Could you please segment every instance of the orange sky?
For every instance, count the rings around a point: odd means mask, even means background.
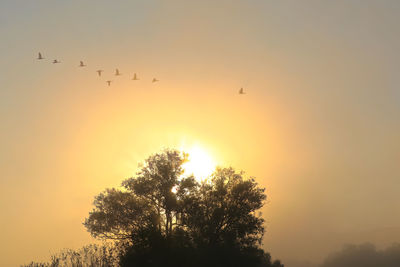
[[[338,1],[332,2],[308,1],[155,1],[71,1],[65,2],[44,0],[31,2],[5,0],[0,3],[0,48],[3,54],[0,64],[0,116],[2,129],[0,133],[0,197],[1,219],[0,266],[14,266],[33,260],[44,260],[62,247],[77,248],[92,241],[82,224],[90,209],[93,197],[107,187],[118,186],[122,180],[134,175],[138,163],[164,147],[201,146],[220,164],[244,170],[266,187],[269,198],[264,214],[267,221],[265,248],[284,262],[306,259],[316,261],[343,244],[370,241],[382,246],[400,240],[399,190],[400,130],[400,98],[398,77],[400,36],[398,24],[400,5],[395,1]],[[38,62],[35,58],[40,50],[48,60],[59,58],[63,64],[53,65],[48,61]],[[111,74],[117,66],[124,75],[115,79]],[[133,82],[127,77],[137,72],[141,81]],[[95,72],[99,67],[105,71],[103,80]],[[83,69],[78,68],[79,60],[84,60],[88,66]],[[104,81],[110,77],[115,81],[110,88]],[[239,87],[245,87],[246,95],[237,95]],[[152,84],[152,77],[157,77],[161,82]]]

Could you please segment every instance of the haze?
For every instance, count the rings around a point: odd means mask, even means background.
[[[264,248],[289,267],[302,261],[321,262],[326,255],[346,243],[373,242],[379,249],[400,240],[400,89],[400,52],[400,1],[208,1],[76,1],[29,1],[1,0],[0,5],[0,85],[0,171],[0,237],[0,266],[13,266],[35,260],[47,260],[50,253],[63,248],[77,248],[93,241],[82,225],[95,195],[107,187],[118,186],[122,180],[134,175],[138,163],[164,147],[200,147],[209,153],[218,164],[244,170],[266,188],[269,200],[263,213],[267,221]],[[95,71],[99,68],[111,73],[118,67],[124,75],[139,73],[141,80],[134,84],[125,76],[108,87]],[[40,51],[49,61],[43,64],[35,59]],[[88,65],[84,71],[78,68],[80,59]],[[52,65],[49,60],[58,58],[63,63]],[[156,85],[150,82],[153,76],[161,80]],[[245,95],[237,94],[241,86],[247,91]]]

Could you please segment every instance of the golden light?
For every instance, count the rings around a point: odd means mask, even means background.
[[[195,146],[190,149],[185,151],[188,155],[188,161],[183,166],[184,170],[187,175],[193,174],[198,181],[200,181],[210,176],[215,169],[216,165],[212,158],[205,150],[198,146]]]

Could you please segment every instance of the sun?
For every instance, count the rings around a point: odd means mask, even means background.
[[[195,178],[199,181],[201,181],[210,176],[215,169],[216,165],[213,159],[205,150],[198,146],[195,146],[184,152],[188,152],[188,162],[184,163],[183,167],[185,172],[185,174],[189,175],[193,174]]]

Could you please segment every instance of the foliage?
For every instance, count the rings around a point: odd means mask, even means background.
[[[149,157],[141,167],[136,176],[122,182],[122,189],[107,189],[95,198],[93,209],[84,223],[88,231],[96,238],[119,240],[119,244],[124,244],[121,260],[121,266],[283,266],[278,261],[272,264],[269,254],[265,253],[260,247],[264,231],[264,220],[258,211],[264,204],[266,197],[263,188],[259,188],[254,179],[245,179],[243,173],[237,172],[232,168],[217,168],[212,176],[200,183],[192,176],[185,176],[182,165],[187,159],[187,155],[176,150],[165,150]]]

